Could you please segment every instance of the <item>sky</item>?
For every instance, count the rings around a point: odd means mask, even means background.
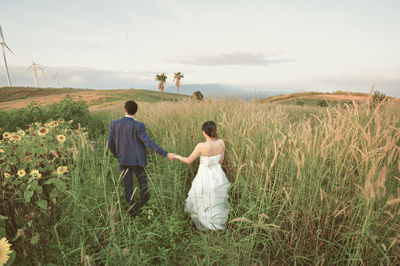
[[[377,90],[393,96],[400,96],[400,0],[359,1],[351,0],[288,0],[284,1],[260,0],[243,1],[211,0],[194,1],[164,0],[129,1],[81,0],[60,1],[42,0],[1,0],[0,23],[6,43],[15,54],[5,51],[13,85],[35,86],[32,73],[23,73],[33,61],[45,66],[47,86],[56,85],[54,74],[58,71],[61,86],[83,88],[158,88],[153,76],[165,72],[168,77],[167,87],[172,85],[173,73],[179,71],[185,74],[182,84],[224,84],[248,90],[269,91],[334,91],[339,90],[368,92],[374,83]],[[7,86],[3,62],[0,57],[0,86]]]

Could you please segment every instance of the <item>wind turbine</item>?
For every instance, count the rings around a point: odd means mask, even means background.
[[[41,71],[42,75],[43,85],[44,83],[44,88],[48,87],[46,85],[45,73],[44,66],[42,65],[38,65],[37,68]]]
[[[36,68],[37,64],[36,63],[32,61],[32,65],[29,66],[27,70],[22,74],[24,74],[30,70],[32,70],[34,77],[35,84],[38,89],[39,87],[39,83],[38,81]]]
[[[0,35],[1,39],[0,43],[2,50],[4,62],[5,66],[6,74],[8,82],[9,87],[13,86],[11,84],[11,82],[10,78],[5,54],[5,48],[7,48],[11,53],[15,55],[7,45],[4,40],[3,33],[2,34],[1,24],[0,26]]]
[[[53,75],[53,79],[56,81],[57,87],[58,88],[60,88],[59,75],[59,71],[57,68],[57,71],[55,75]]]

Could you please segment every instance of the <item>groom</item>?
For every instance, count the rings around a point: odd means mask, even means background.
[[[132,172],[136,175],[139,184],[141,197],[142,206],[146,204],[149,198],[148,188],[145,167],[147,164],[146,147],[147,147],[164,157],[166,157],[172,162],[174,158],[173,154],[169,153],[154,143],[146,133],[145,125],[134,118],[134,115],[138,109],[137,103],[133,101],[127,101],[124,106],[125,117],[111,122],[110,126],[110,130],[108,138],[108,147],[112,153],[118,160],[123,178],[126,199],[130,206],[130,213],[133,217],[138,213],[138,207],[133,198],[133,181]]]

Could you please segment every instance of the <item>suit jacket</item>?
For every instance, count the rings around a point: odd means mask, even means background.
[[[145,167],[147,164],[147,159],[146,146],[157,153],[165,157],[167,152],[152,141],[146,132],[145,125],[130,117],[126,117],[112,121],[110,125],[110,130],[108,138],[108,147],[112,153],[118,160],[120,165],[131,166],[138,166]]]

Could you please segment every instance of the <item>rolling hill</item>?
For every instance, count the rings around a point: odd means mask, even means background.
[[[35,102],[40,105],[45,105],[54,103],[59,101],[69,94],[75,100],[80,98],[88,104],[91,110],[96,109],[101,109],[105,107],[121,103],[129,99],[132,99],[138,102],[158,102],[163,100],[170,101],[177,101],[179,97],[174,93],[164,93],[164,97],[161,92],[148,90],[130,89],[102,90],[83,89],[63,88],[42,88],[20,87],[2,87],[0,90],[0,109],[13,109],[22,108],[28,106],[31,102]],[[181,95],[182,98],[189,96]]]

